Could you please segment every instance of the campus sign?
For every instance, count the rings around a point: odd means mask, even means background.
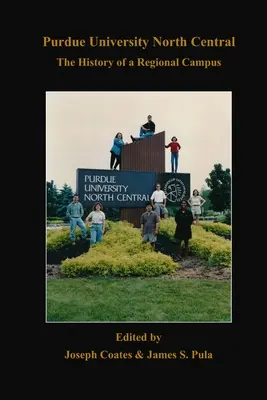
[[[121,171],[86,169],[77,169],[77,192],[82,203],[86,207],[92,205],[99,200],[105,207],[123,207],[127,208],[140,207],[144,207],[147,201],[149,201],[151,194],[154,189],[156,182],[157,174],[152,172],[139,172]]]
[[[182,198],[188,198],[190,194],[190,174],[176,174],[180,179],[173,181],[174,175],[166,173],[121,171],[86,169],[77,169],[76,184],[76,190],[80,200],[84,207],[92,206],[97,201],[101,202],[104,207],[129,208],[137,208],[145,207],[146,203],[150,200],[151,195],[155,189],[156,182],[161,183],[161,188],[165,191],[167,198],[167,206],[177,206]]]

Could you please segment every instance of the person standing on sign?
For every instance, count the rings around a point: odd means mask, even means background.
[[[171,142],[167,145],[165,145],[165,148],[169,148],[170,146],[171,154],[171,165],[172,173],[177,173],[178,169],[178,163],[179,151],[181,148],[180,144],[179,144],[177,139],[174,135],[174,137],[172,137]]]
[[[70,220],[70,241],[71,239],[73,245],[75,245],[75,232],[77,224],[80,228],[82,232],[82,240],[86,240],[86,228],[84,222],[82,221],[82,217],[84,214],[84,210],[82,204],[77,200],[79,199],[77,194],[75,194],[73,198],[73,202],[68,205],[66,215]]]
[[[87,217],[85,221],[87,226],[89,221],[92,221],[92,226],[90,230],[90,245],[97,243],[102,241],[102,235],[104,234],[105,230],[105,220],[106,218],[104,213],[102,204],[98,202],[94,205],[93,210]]]
[[[145,138],[153,136],[155,132],[155,124],[152,120],[152,116],[150,115],[148,115],[147,120],[148,118],[148,122],[141,126],[140,131],[139,137],[134,137],[131,135],[132,142],[138,141]]]
[[[153,208],[158,215],[159,218],[159,220],[162,213],[166,219],[168,215],[168,211],[166,207],[166,196],[163,190],[160,189],[161,187],[159,183],[156,184],[156,189],[153,193],[151,197],[151,204]]]
[[[110,151],[111,155],[110,162],[110,169],[113,170],[113,169],[116,170],[116,169],[121,163],[121,150],[124,145],[128,144],[129,143],[124,143],[122,133],[118,132],[116,135],[113,142],[113,145]]]
[[[175,238],[177,239],[178,247],[178,259],[181,260],[181,242],[184,241],[185,245],[185,257],[188,257],[189,251],[189,241],[192,237],[191,224],[192,226],[193,220],[193,216],[191,211],[187,209],[187,202],[184,200],[182,200],[180,209],[176,212],[175,219],[177,226],[176,225]]]
[[[201,214],[201,209],[202,205],[206,202],[199,194],[199,191],[195,189],[193,192],[193,194],[188,201],[189,206],[190,205],[193,216],[196,221],[196,225],[200,224],[199,223],[199,217]]]
[[[145,243],[149,242],[154,249],[155,249],[155,245],[157,238],[158,233],[159,219],[157,213],[152,210],[152,206],[149,202],[146,207],[146,212],[142,214],[141,219],[141,234],[143,238],[143,243]]]

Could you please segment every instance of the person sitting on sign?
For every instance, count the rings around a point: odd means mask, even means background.
[[[182,241],[184,241],[185,247],[185,257],[187,257],[189,253],[189,241],[192,237],[192,233],[191,226],[193,222],[193,217],[192,212],[188,209],[187,208],[187,202],[183,199],[180,204],[181,205],[175,216],[175,221],[177,225],[176,227],[175,236],[176,240],[177,238],[178,248],[178,258],[180,261],[181,257],[181,245]]]
[[[139,137],[134,137],[131,135],[132,142],[138,141],[145,138],[153,136],[155,132],[155,125],[153,121],[152,120],[152,116],[150,115],[148,115],[147,120],[148,118],[148,122],[141,126],[140,131]]]
[[[113,145],[110,151],[111,155],[110,164],[110,169],[113,170],[113,169],[116,170],[117,168],[121,163],[121,150],[124,145],[128,144],[127,142],[125,143],[124,144],[122,132],[121,134],[120,132],[116,134],[116,135],[113,142]]]
[[[149,242],[153,248],[155,248],[155,244],[157,240],[159,222],[159,218],[157,214],[157,213],[152,210],[152,206],[149,202],[146,206],[146,212],[142,214],[141,219],[141,234],[143,238],[143,243],[145,243]]]
[[[197,226],[199,223],[199,217],[201,214],[201,206],[206,202],[199,194],[199,192],[196,188],[193,192],[193,194],[188,201],[189,206],[190,205],[193,216],[195,221]]]
[[[152,193],[151,200],[151,204],[153,208],[158,215],[159,218],[159,220],[162,213],[166,219],[168,215],[168,211],[166,207],[166,196],[163,190],[160,189],[161,187],[159,183],[157,183],[156,186],[156,190]]]
[[[177,137],[173,136],[170,143],[167,145],[165,145],[165,148],[169,148],[170,146],[171,156],[171,167],[172,173],[177,173],[178,169],[178,163],[179,151],[181,148],[180,143],[179,145]]]
[[[71,239],[73,245],[75,245],[75,232],[77,224],[80,228],[82,232],[82,240],[86,240],[86,228],[84,223],[82,220],[82,218],[84,214],[84,210],[82,204],[78,201],[79,199],[77,194],[74,194],[73,201],[73,202],[69,204],[67,208],[66,215],[70,220],[70,241]]]
[[[89,221],[92,221],[92,225],[90,231],[90,245],[97,243],[102,241],[102,235],[104,234],[105,230],[105,219],[106,219],[105,215],[103,211],[103,207],[101,203],[97,202],[93,207],[93,211],[88,215],[85,221],[87,226]]]

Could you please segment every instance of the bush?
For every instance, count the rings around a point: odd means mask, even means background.
[[[201,227],[206,231],[211,232],[219,236],[225,237],[227,238],[231,237],[231,226],[223,223],[218,222],[214,223],[204,222],[200,222]]]
[[[201,226],[196,226],[192,225],[192,238],[190,241],[190,246],[192,253],[196,255],[202,259],[206,261],[209,266],[218,266],[231,267],[231,242],[210,232],[205,231]],[[168,237],[172,240],[174,237],[176,226],[176,224],[173,218],[169,218],[169,219],[161,221],[159,229],[160,233]]]
[[[206,232],[200,227],[192,226],[192,238],[190,242],[190,246],[193,253],[207,262],[209,266],[214,267],[212,266],[231,267],[231,242],[223,238],[219,237],[211,232]]]
[[[209,216],[203,217],[205,216],[199,216],[199,221],[212,221],[212,222],[216,219],[217,221],[218,217],[213,216],[207,217]]]
[[[91,247],[89,252],[78,257],[62,261],[62,271],[67,277],[86,276],[93,274],[104,275],[127,276],[156,276],[167,273],[174,272],[177,267],[177,265],[170,257],[160,253],[156,253],[149,244],[143,244],[141,239],[140,232],[129,223],[120,221],[116,223],[110,223],[111,230],[104,237],[104,241]]]
[[[226,224],[231,225],[231,210],[227,210],[224,215],[223,218],[223,222]]]
[[[55,224],[55,225],[64,223],[64,220],[62,219],[50,219],[48,220],[47,221],[47,225],[51,225]]]
[[[69,218],[65,216],[59,217],[53,216],[51,217],[52,216],[46,218],[47,222],[47,223],[52,222],[69,222]]]
[[[53,251],[57,251],[71,242],[70,239],[70,228],[68,227],[64,227],[60,229],[48,230],[47,233],[47,252]],[[78,240],[81,239],[81,231],[79,227],[77,227],[76,230],[76,237]],[[108,221],[106,221],[106,231],[110,230],[112,222]],[[90,232],[90,228],[88,226],[87,228],[87,234],[91,233]]]
[[[213,210],[209,210],[206,212],[206,216],[211,217],[213,217],[215,214]]]
[[[70,242],[70,229],[71,228],[67,227],[61,229],[51,230],[47,232],[47,252],[50,252],[59,250]],[[76,231],[76,237],[79,238],[81,237],[81,232],[79,228]]]

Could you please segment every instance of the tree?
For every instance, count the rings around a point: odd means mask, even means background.
[[[58,196],[58,200],[59,206],[57,210],[57,216],[65,218],[66,217],[66,213],[67,207],[71,202],[73,200],[73,196],[74,194],[71,187],[69,186],[65,183],[60,191],[59,195]]]
[[[201,189],[200,196],[206,201],[202,207],[203,211],[203,216],[206,216],[208,211],[210,211],[212,209],[211,205],[211,201],[209,197],[211,190],[210,189],[206,189],[206,188],[203,184],[203,187]]]
[[[205,181],[211,190],[209,194],[209,198],[211,201],[212,207],[214,211],[223,211],[227,210],[231,208],[231,176],[230,169],[223,170],[222,165],[220,164],[215,164],[214,169],[210,172],[209,177]]]
[[[57,214],[57,209],[59,205],[58,202],[58,191],[56,185],[54,185],[54,181],[50,181],[52,182],[46,182],[47,198],[47,217],[55,217]]]
[[[107,219],[113,221],[119,221],[120,217],[120,210],[121,209],[117,208],[112,207],[114,208],[109,207],[111,208],[105,208],[105,214]]]
[[[176,214],[179,209],[179,207],[172,206],[168,207],[167,205],[168,212],[168,216],[171,217],[175,217]]]

